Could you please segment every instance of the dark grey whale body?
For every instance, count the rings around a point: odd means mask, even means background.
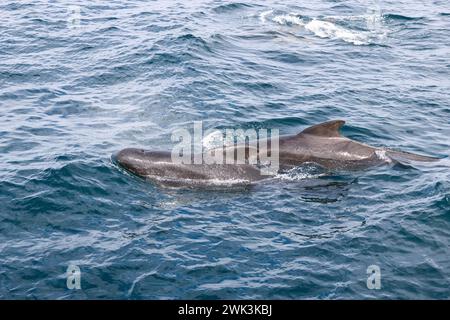
[[[358,170],[386,163],[412,161],[431,162],[439,159],[430,157],[387,149],[372,147],[340,135],[339,130],[346,123],[341,120],[334,120],[310,127],[295,135],[280,137],[279,144],[279,164],[280,170],[287,170],[308,163],[314,163],[328,170]],[[262,174],[257,166],[249,164],[184,164],[172,163],[171,152],[149,151],[133,148],[127,148],[118,152],[115,158],[118,164],[127,170],[137,175],[162,184],[177,186],[188,184],[189,185],[220,184],[219,185],[251,183],[271,177]],[[249,155],[248,146],[240,146],[246,148],[246,155]]]
[[[120,166],[136,175],[166,186],[181,186],[186,185],[191,186],[200,185],[215,185],[219,186],[236,185],[240,184],[245,185],[268,177],[261,174],[257,167],[246,164],[241,165],[223,164],[184,164],[172,163],[171,152],[151,151],[147,151],[142,149],[128,148],[119,152],[116,156],[116,160]]]

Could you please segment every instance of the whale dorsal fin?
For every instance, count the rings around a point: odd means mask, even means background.
[[[334,120],[330,121],[315,125],[308,128],[302,131],[301,134],[306,134],[319,136],[326,137],[340,137],[340,133],[339,131],[341,128],[345,123],[345,121],[341,120]]]

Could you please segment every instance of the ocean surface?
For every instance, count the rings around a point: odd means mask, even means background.
[[[2,0],[0,10],[0,298],[5,299],[346,299],[450,299],[450,144],[450,3],[446,0],[345,1],[329,0],[295,1],[116,1],[20,1]],[[111,156],[121,148],[132,147],[169,151],[173,146],[170,133],[179,128],[191,128],[194,121],[203,121],[204,128],[278,128],[281,134],[294,134],[313,124],[333,119],[347,120],[342,134],[364,143],[439,157],[441,161],[425,164],[393,164],[362,171],[318,174],[314,168],[301,167],[280,178],[242,189],[209,190],[163,188],[118,169]],[[369,289],[367,269],[373,264],[380,268],[381,289]],[[67,266],[78,265],[80,289],[67,288]]]

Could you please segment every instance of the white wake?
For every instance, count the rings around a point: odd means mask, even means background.
[[[342,16],[306,17],[296,13],[277,13],[273,10],[268,10],[259,14],[260,21],[264,23],[270,22],[287,26],[298,26],[310,32],[316,36],[321,38],[338,39],[356,45],[367,45],[379,42],[383,40],[387,37],[388,31],[383,22],[383,17],[380,9],[363,15],[347,16]]]

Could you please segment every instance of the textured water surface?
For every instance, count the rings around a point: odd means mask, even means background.
[[[447,158],[450,145],[450,4],[445,0],[347,1],[136,1],[2,1],[0,5],[0,298],[128,298],[132,299],[199,298],[305,298],[309,299],[378,298],[450,298],[450,162]],[[203,121],[206,128],[278,128],[282,134],[296,133],[310,125],[332,119],[346,119],[343,134],[365,143],[440,157],[438,163],[382,166],[365,171],[317,174],[315,167],[304,167],[251,188],[219,190],[164,189],[125,173],[110,160],[113,153],[128,146],[169,151],[173,145],[169,137],[174,129],[190,127],[193,121]],[[81,291],[66,288],[66,269],[70,263],[81,268]],[[366,267],[375,264],[381,268],[381,290],[368,290]],[[81,20],[73,19],[74,5],[79,5]]]

